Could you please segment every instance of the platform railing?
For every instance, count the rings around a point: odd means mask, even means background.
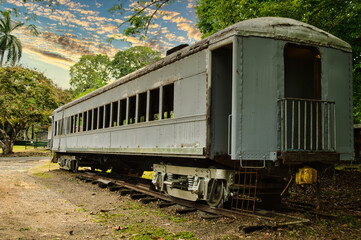
[[[279,113],[280,147],[282,152],[291,151],[336,151],[336,108],[335,103],[336,102],[310,99],[286,98],[278,100]]]

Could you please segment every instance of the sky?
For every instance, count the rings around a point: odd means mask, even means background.
[[[59,5],[51,8],[40,3],[29,1],[25,3],[21,0],[4,0],[0,7],[1,11],[17,8],[19,12],[19,16],[12,15],[12,20],[25,22],[26,25],[32,24],[36,25],[40,35],[36,37],[32,36],[27,28],[21,28],[13,33],[21,40],[23,48],[23,54],[19,63],[23,66],[42,72],[59,86],[64,89],[69,88],[69,68],[76,63],[82,55],[91,54],[106,54],[110,57],[114,56],[117,51],[140,45],[150,47],[154,50],[160,51],[162,55],[169,49],[180,44],[193,44],[201,39],[201,34],[196,27],[196,16],[194,6],[196,0],[179,0],[163,9],[159,14],[155,15],[156,19],[149,29],[147,39],[142,41],[135,37],[127,37],[122,34],[124,27],[119,29],[118,26],[129,17],[129,11],[122,15],[112,14],[108,11],[114,3],[123,2],[126,10],[138,3],[134,0],[58,0]],[[36,20],[26,21],[25,12],[36,15]],[[112,38],[116,39],[110,43],[106,40]]]

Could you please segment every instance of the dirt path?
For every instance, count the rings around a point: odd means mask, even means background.
[[[96,239],[107,235],[109,231],[92,221],[85,212],[77,211],[78,207],[63,196],[58,192],[48,188],[39,183],[29,172],[30,169],[42,166],[48,162],[50,158],[26,158],[20,160],[12,159],[0,160],[0,202],[2,207],[0,209],[0,239],[7,239],[80,239],[79,234],[86,239]],[[44,174],[42,177],[48,177]]]
[[[0,239],[160,239],[219,239],[223,236],[238,234],[239,224],[233,220],[224,218],[204,221],[200,216],[204,213],[192,213],[186,216],[175,215],[175,208],[157,209],[155,203],[146,205],[105,189],[101,189],[95,185],[87,184],[78,180],[70,173],[58,169],[57,165],[53,164],[49,165],[49,159],[43,158],[14,158],[0,159],[0,222]]]
[[[254,218],[232,219],[226,218],[204,219],[204,212],[195,212],[184,215],[175,214],[175,210],[178,206],[161,209],[157,208],[155,202],[145,205],[138,201],[131,200],[129,196],[120,197],[118,193],[103,189],[89,183],[85,183],[77,179],[70,173],[58,169],[56,164],[49,164],[49,158],[0,158],[0,239],[121,239],[205,239],[241,239],[245,238],[254,239],[346,239],[359,239],[361,233],[359,219],[345,215],[336,220],[313,220],[307,225],[296,226],[274,229],[263,229],[247,234],[240,230],[244,227],[262,224],[262,221]],[[343,198],[349,199],[352,195],[354,204],[359,204],[359,172],[354,172],[355,195],[349,186],[348,195]],[[342,190],[351,183],[338,181]],[[343,179],[351,174],[336,175]],[[334,193],[328,188],[327,195]],[[332,195],[329,202],[336,197]],[[339,198],[336,203],[341,203]]]

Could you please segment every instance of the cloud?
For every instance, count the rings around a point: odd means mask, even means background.
[[[89,7],[88,5],[83,5],[79,3],[75,3],[70,0],[58,0],[59,4],[68,6],[68,7],[72,8],[76,8]]]
[[[159,11],[159,15],[161,15],[163,20],[170,20],[175,17],[180,15],[180,13],[178,12],[164,10],[160,10],[162,11]]]
[[[174,35],[175,34],[169,33],[165,35],[165,38],[169,40],[170,41],[174,41],[176,38],[176,36]]]
[[[195,24],[184,23],[180,23],[176,25],[179,29],[187,32],[187,35],[189,39],[193,39],[197,41],[201,40],[202,35],[198,29],[195,25]]]
[[[79,39],[69,37],[66,35],[58,35],[54,33],[50,32],[43,32],[41,35],[42,38],[48,42],[48,43],[55,44],[61,48],[82,55],[89,54],[93,53],[89,50],[89,45],[84,45],[86,44],[82,41],[77,40]]]
[[[170,21],[170,22],[179,24],[180,23],[191,23],[193,22],[183,17],[175,17],[177,18],[172,18]]]
[[[99,8],[103,6],[101,3],[99,3],[95,0],[95,4],[97,8]]]
[[[165,15],[161,18],[164,20],[169,21],[176,24],[178,29],[187,32],[187,35],[189,40],[193,39],[197,41],[201,40],[202,35],[195,25],[192,21],[181,16],[179,16],[180,14],[179,12],[169,11],[163,10],[158,13],[161,15]],[[167,28],[163,28],[162,27],[161,32],[165,34],[169,32]]]
[[[30,50],[34,52],[42,55],[51,59],[64,61],[69,63],[71,64],[75,63],[72,60],[58,53],[57,53],[50,51],[45,50],[36,48],[32,46],[24,46],[24,48]]]
[[[31,59],[32,59],[56,66],[69,71],[70,67],[75,63],[72,61],[70,61],[62,56],[58,56],[51,54],[53,53],[44,52],[44,50],[34,49],[36,48],[24,46],[23,51],[25,53],[29,55]]]

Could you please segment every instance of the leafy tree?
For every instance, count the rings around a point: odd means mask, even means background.
[[[129,24],[129,26],[123,31],[126,36],[136,36],[143,40],[147,36],[148,28],[154,21],[156,13],[160,11],[164,7],[176,1],[174,0],[141,0],[136,2],[136,4],[132,4],[125,9],[123,3],[121,2],[117,4],[113,4],[113,7],[108,10],[112,13],[117,13],[124,16],[125,12],[131,16],[124,21],[124,22],[119,25],[119,27]]]
[[[6,50],[7,52],[7,61],[14,65],[16,61],[19,61],[22,55],[22,48],[20,40],[16,36],[11,33],[16,29],[25,25],[21,22],[13,22],[10,16],[10,12],[1,11],[2,19],[0,19],[0,53],[1,57],[0,62],[0,66],[3,66],[3,62]],[[39,35],[34,25],[28,25],[34,35]]]
[[[93,91],[105,85],[110,81],[112,77],[116,79],[126,75],[148,64],[156,61],[160,59],[160,52],[154,51],[150,47],[136,46],[137,47],[132,47],[124,51],[118,51],[114,57],[115,58],[111,61],[109,57],[105,55],[83,55],[77,63],[70,68],[70,77],[71,75],[70,83],[71,87],[70,91],[75,99]]]
[[[105,85],[110,81],[111,77],[111,72],[110,64],[111,62],[108,56],[99,54],[97,55],[83,55],[77,63],[73,65],[70,69],[70,78],[71,76],[70,83],[71,87],[70,91],[74,97],[75,96],[80,97],[77,95],[81,94],[89,89],[96,89],[101,87]]]
[[[255,0],[198,0],[196,10],[199,20],[197,25],[204,37],[208,36],[218,31],[235,23],[252,18],[268,16],[289,17],[304,22],[308,23],[333,34],[351,44],[353,51],[353,72],[354,76],[353,80],[354,98],[354,119],[355,123],[361,123],[361,32],[360,24],[361,14],[361,2],[349,0],[321,0],[317,1],[301,0],[271,0],[267,1]]]
[[[151,48],[142,46],[136,46],[128,49],[124,51],[118,51],[114,57],[111,63],[113,77],[117,79],[145,66],[156,61],[160,59],[161,54],[157,51],[153,51]]]
[[[60,105],[70,100],[70,95],[59,88],[49,79],[47,78],[41,73],[26,68],[18,67],[9,67],[5,68],[0,68],[0,105],[2,106],[0,109],[0,140],[0,146],[2,149],[4,155],[12,153],[14,142],[20,131],[36,123],[44,124],[48,124],[50,121],[51,112]]]

